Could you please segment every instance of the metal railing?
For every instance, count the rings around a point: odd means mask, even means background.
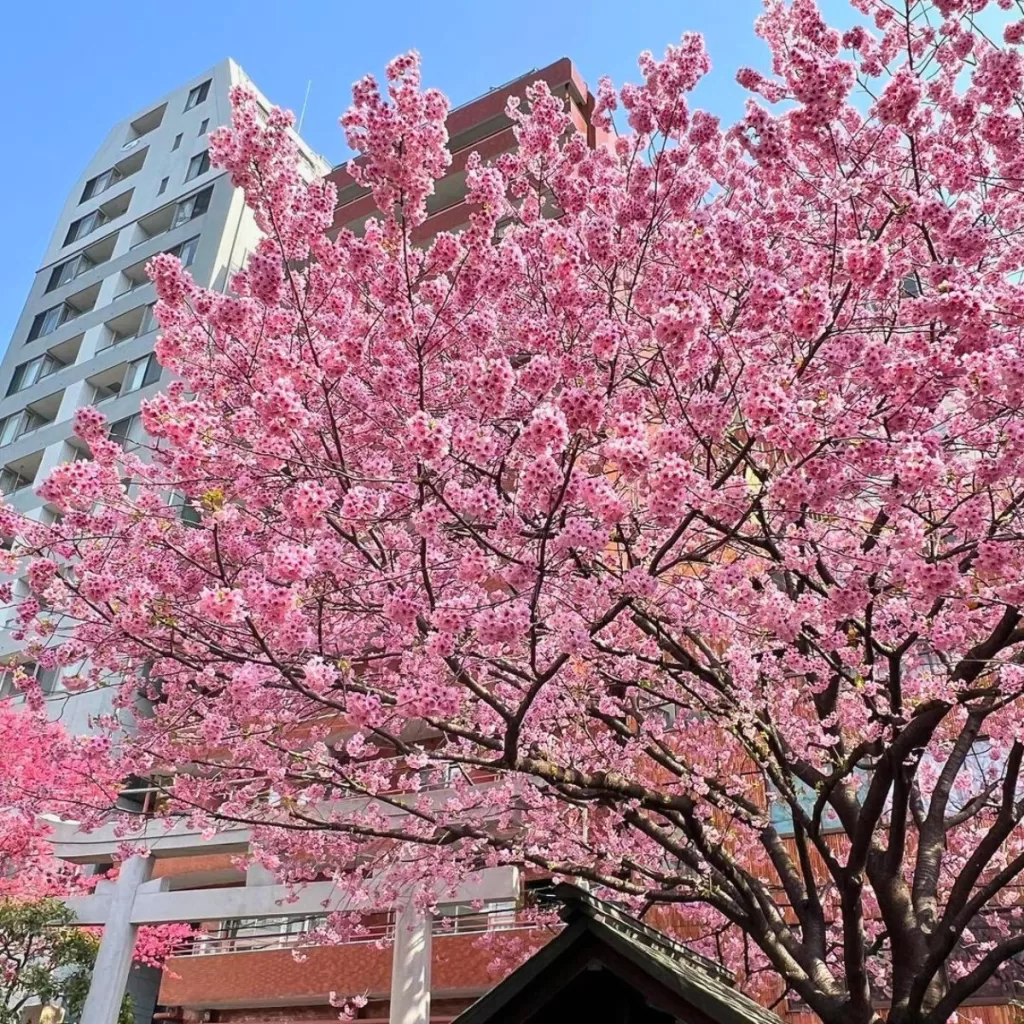
[[[176,957],[190,957],[232,953],[257,952],[326,945],[311,934],[327,922],[326,916],[309,916],[300,918],[270,918],[249,921],[225,922],[221,927],[186,940],[172,954]],[[536,927],[532,922],[521,920],[514,909],[435,916],[431,930],[435,936],[482,934],[501,931],[528,930]],[[345,946],[391,941],[395,932],[395,916],[389,912],[387,919],[363,926],[345,940],[325,944]]]

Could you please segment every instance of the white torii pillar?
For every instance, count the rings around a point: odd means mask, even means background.
[[[132,963],[138,925],[133,919],[135,901],[141,887],[150,880],[154,859],[149,856],[134,856],[121,864],[117,880],[107,891],[105,897],[107,906],[102,936],[96,959],[90,986],[83,1008],[80,1024],[116,1024]]]
[[[396,906],[396,916],[391,985],[389,1024],[430,1024],[430,998],[432,947],[432,917],[418,909],[411,898],[405,897]]]

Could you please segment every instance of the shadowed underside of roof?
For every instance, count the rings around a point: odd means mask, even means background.
[[[453,1024],[541,1024],[568,1019],[596,1019],[635,1024],[780,1024],[779,1018],[737,990],[728,971],[615,907],[572,885],[559,885],[555,890],[567,928],[523,965],[458,1017]],[[592,1017],[596,1006],[601,1016]]]

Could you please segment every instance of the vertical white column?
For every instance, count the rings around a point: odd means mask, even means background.
[[[132,911],[138,889],[151,877],[153,857],[135,856],[124,862],[110,896],[109,912],[105,923],[88,994],[83,1007],[80,1024],[116,1024],[132,962],[137,928],[132,922]]]
[[[390,1002],[390,1024],[430,1024],[430,985],[432,942],[432,918],[416,908],[411,898],[405,898],[396,907],[396,922]],[[92,1024],[84,1019],[81,1024]]]

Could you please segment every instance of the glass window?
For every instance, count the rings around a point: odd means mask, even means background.
[[[171,230],[207,212],[212,194],[213,188],[209,186],[201,191],[183,199],[178,204],[171,225]]]
[[[64,241],[66,245],[89,234],[100,226],[106,221],[106,216],[98,209],[71,223]]]
[[[769,807],[771,823],[781,835],[785,836],[794,834],[794,822],[792,809],[787,801],[773,789]],[[800,806],[808,816],[812,816],[817,796],[813,789],[799,780],[794,780],[794,786]],[[840,821],[833,808],[826,804],[821,815],[821,831],[837,830],[841,828]]]
[[[181,521],[189,526],[197,526],[201,525],[202,519],[202,513],[194,506],[183,501],[181,508],[180,517]]]
[[[202,120],[198,133],[199,136],[203,136],[207,133],[209,122],[209,118]]]
[[[169,177],[164,177],[161,181],[158,188],[158,195],[162,194],[166,191],[169,181]]]
[[[209,156],[209,151],[207,150],[192,157],[189,164],[185,178],[185,182],[191,180],[205,173],[209,170],[210,165]]]
[[[175,138],[172,147],[172,151],[176,151],[180,146],[183,137],[183,133],[178,133]]]
[[[9,468],[4,468],[0,473],[0,494],[9,495],[26,486],[31,482]]]
[[[207,99],[211,83],[211,80],[207,80],[200,85],[190,90],[185,107],[186,111],[193,108]]]
[[[122,175],[116,168],[111,168],[101,174],[89,180],[86,184],[80,202],[82,202],[104,191],[121,179]]]
[[[971,801],[985,793],[989,789],[1000,787],[1005,774],[1006,765],[1003,753],[988,738],[980,738],[974,741],[957,774],[950,791],[947,803],[947,813],[955,813],[964,809]],[[949,750],[940,754],[929,750],[923,755],[917,772],[917,776],[925,806],[929,805],[940,775],[948,760]],[[1018,796],[1024,795],[1024,782],[1018,788]]]
[[[178,256],[183,266],[187,267],[192,265],[197,249],[200,236],[196,236],[187,240],[172,248],[169,252],[172,255]]]
[[[155,303],[151,303],[145,309],[141,323],[139,328],[138,335],[142,335],[154,329],[158,326],[156,320],[154,311]]]
[[[184,266],[191,266],[194,261],[199,239],[196,237],[183,244],[180,258]]]
[[[46,289],[47,293],[69,282],[96,265],[83,253],[53,267]]]
[[[16,368],[7,392],[8,396],[31,386],[44,377],[65,365],[48,353],[21,364]]]
[[[159,380],[161,373],[161,368],[154,355],[150,354],[130,363],[127,368],[122,388],[120,393],[127,393],[135,391],[154,383]]]
[[[50,308],[36,315],[31,326],[27,341],[31,341],[51,333],[62,324],[73,317],[74,312],[71,307],[64,303]]]
[[[5,697],[15,693],[18,689],[15,680],[16,673],[20,668],[29,678],[38,676],[38,665],[32,661],[19,664],[11,663],[4,666],[0,678],[0,697]]]
[[[24,432],[23,428],[26,412],[22,411],[11,415],[4,419],[0,425],[0,446],[5,446],[11,443],[15,440]]]
[[[44,695],[51,695],[60,689],[61,677],[61,670],[58,668],[49,668],[51,669],[40,668],[36,674],[36,678]]]
[[[139,422],[139,415],[135,414],[117,421],[110,425],[108,433],[109,439],[116,442],[123,448],[131,441],[137,440],[137,433],[136,426]]]

